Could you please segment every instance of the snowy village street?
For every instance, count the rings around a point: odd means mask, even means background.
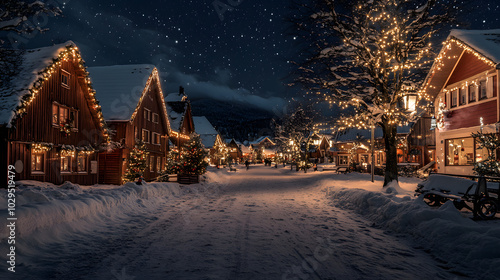
[[[234,173],[229,173],[225,170],[215,170],[207,175],[209,183],[204,186],[197,185],[182,187],[181,194],[162,200],[155,206],[144,207],[144,211],[90,220],[81,230],[56,231],[52,228],[43,229],[36,235],[51,236],[43,241],[29,237],[37,248],[24,249],[28,256],[23,265],[18,266],[16,276],[24,276],[17,279],[49,279],[272,279],[441,279],[458,277],[444,270],[430,255],[415,247],[408,238],[385,232],[352,211],[336,208],[327,197],[328,178],[337,178],[341,182],[351,176],[326,172],[297,173],[287,168],[277,169],[261,166],[250,166],[249,172],[243,168]],[[57,228],[78,228],[63,225]]]

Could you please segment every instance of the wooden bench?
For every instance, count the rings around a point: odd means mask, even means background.
[[[238,170],[234,167],[230,166],[229,168],[229,172],[234,171],[235,172]]]
[[[348,168],[346,167],[338,167],[336,171],[338,172],[336,173],[342,173],[346,174],[348,172]]]

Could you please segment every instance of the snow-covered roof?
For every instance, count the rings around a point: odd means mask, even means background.
[[[217,139],[217,134],[202,134],[204,135],[200,135],[201,141],[204,146],[208,149],[213,148]]]
[[[269,136],[262,136],[257,139],[249,143],[252,145],[257,145],[259,144],[267,138],[270,142],[274,144],[274,143],[270,138]]]
[[[490,59],[499,65],[500,61],[500,29],[482,30],[466,30],[452,29],[448,38],[453,37],[458,39],[472,48],[484,56]]]
[[[243,145],[239,145],[239,147],[242,152],[243,153],[247,154],[252,152],[251,148],[247,146]]]
[[[218,133],[209,121],[205,116],[193,116],[193,120],[196,133],[201,135],[208,134],[218,134]]]
[[[189,101],[186,100],[182,101],[167,101],[166,104],[168,112],[170,124],[172,128],[173,129],[177,131],[181,131],[182,122],[183,122],[188,106],[188,102]]]
[[[177,92],[175,93],[171,93],[166,96],[165,99],[166,102],[178,102],[185,101],[186,97],[186,95]]]
[[[90,67],[87,69],[90,74],[91,81],[96,92],[97,98],[100,102],[105,120],[129,120],[138,105],[140,99],[145,88],[147,82],[155,67],[154,65],[144,64],[135,64],[133,65],[121,65],[97,67]]]
[[[16,109],[21,103],[21,98],[27,94],[31,94],[29,90],[44,77],[42,71],[51,65],[61,52],[65,51],[67,48],[75,45],[71,40],[61,44],[23,51],[12,50],[12,57],[8,58],[15,60],[12,65],[17,68],[17,72],[9,75],[5,72],[12,69],[0,69],[0,85],[3,85],[0,89],[0,124],[10,124],[15,115],[14,113]]]

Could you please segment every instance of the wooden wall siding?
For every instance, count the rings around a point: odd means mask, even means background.
[[[457,109],[452,111],[451,117],[445,117],[445,131],[454,129],[478,126],[480,125],[480,117],[483,117],[484,124],[492,124],[496,122],[497,118],[497,100],[495,99],[490,101],[472,106]]]
[[[58,156],[58,146],[62,144],[78,146],[91,145],[95,147],[103,142],[103,135],[98,121],[93,118],[96,113],[90,110],[88,97],[85,96],[87,89],[80,86],[80,81],[83,76],[79,66],[75,63],[69,61],[63,63],[49,79],[44,82],[41,89],[36,97],[27,109],[27,113],[16,121],[13,128],[8,131],[9,142],[8,146],[9,152],[8,164],[14,164],[17,160],[21,160],[24,166],[23,171],[16,175],[16,180],[38,180],[60,184],[66,181],[87,185],[97,183],[97,174],[90,174],[90,160],[97,160],[97,154],[90,155],[87,165],[88,169],[86,173],[59,174],[60,160]],[[78,110],[77,122],[78,130],[66,135],[60,131],[60,128],[52,125],[52,106],[54,102]],[[45,154],[45,175],[31,174],[31,152],[28,144],[32,142],[45,142],[54,144],[55,148]],[[61,68],[70,73],[69,82],[69,89],[61,85]]]
[[[15,125],[16,129],[11,129],[10,140],[33,142],[45,142],[57,144],[64,144],[82,146],[91,144],[98,145],[103,141],[101,128],[94,122],[85,97],[77,79],[80,71],[79,66],[71,62],[63,62],[61,67],[70,73],[70,90],[61,85],[61,71],[59,68],[49,80],[45,81],[38,95],[28,107],[27,114],[17,120]],[[52,125],[52,106],[53,102],[78,110],[78,131],[73,132],[67,136],[62,133],[59,128]]]
[[[163,117],[163,110],[161,100],[159,100],[159,95],[160,91],[155,81],[153,81],[142,102],[133,121],[109,121],[108,124],[113,131],[112,140],[124,144],[124,148],[111,153],[102,153],[99,158],[104,160],[100,162],[100,170],[115,172],[115,174],[106,176],[102,175],[99,178],[99,183],[121,184],[121,178],[125,171],[123,167],[123,159],[128,160],[130,150],[134,147],[136,138],[142,139],[142,129],[147,129],[150,133],[150,143],[146,143],[146,148],[150,155],[155,157],[155,164],[153,167],[153,172],[151,172],[151,166],[147,168],[143,175],[145,180],[149,181],[154,179],[160,174],[156,169],[157,156],[162,159],[162,167],[166,157],[168,148],[168,126]],[[152,135],[154,131],[160,135],[160,145],[152,144]],[[151,111],[150,121],[144,118],[144,112],[146,108]],[[159,114],[159,121],[157,124],[153,122],[153,113]],[[149,165],[149,157],[148,159],[148,167]],[[135,134],[137,130],[138,135]]]
[[[19,159],[23,164],[23,170],[19,174],[16,170],[16,181],[21,180],[33,180],[49,182],[56,184],[61,184],[67,181],[83,185],[92,185],[98,182],[97,174],[91,174],[91,161],[97,161],[97,153],[90,155],[87,164],[87,171],[82,173],[60,174],[60,161],[59,152],[55,149],[50,150],[44,154],[44,170],[43,174],[33,174],[31,170],[31,152],[28,144],[17,142],[10,142],[10,153],[8,162],[14,165]],[[76,161],[73,159],[72,169],[76,171]]]
[[[481,73],[488,70],[493,69],[485,63],[478,59],[472,54],[465,52],[461,58],[452,74],[449,79],[446,86],[459,82],[473,76]]]
[[[408,143],[412,146],[436,146],[435,134],[435,130],[430,130],[431,126],[431,122],[432,118],[430,117],[421,117],[415,124],[411,132],[408,137]]]
[[[122,169],[121,171],[122,163],[122,149],[117,149],[117,150],[110,152],[99,153],[99,183],[108,184],[121,185]]]

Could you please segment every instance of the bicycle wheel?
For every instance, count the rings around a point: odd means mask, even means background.
[[[495,199],[489,198],[484,198],[479,201],[478,206],[478,213],[481,218],[486,219],[493,219],[498,209],[497,201]]]

